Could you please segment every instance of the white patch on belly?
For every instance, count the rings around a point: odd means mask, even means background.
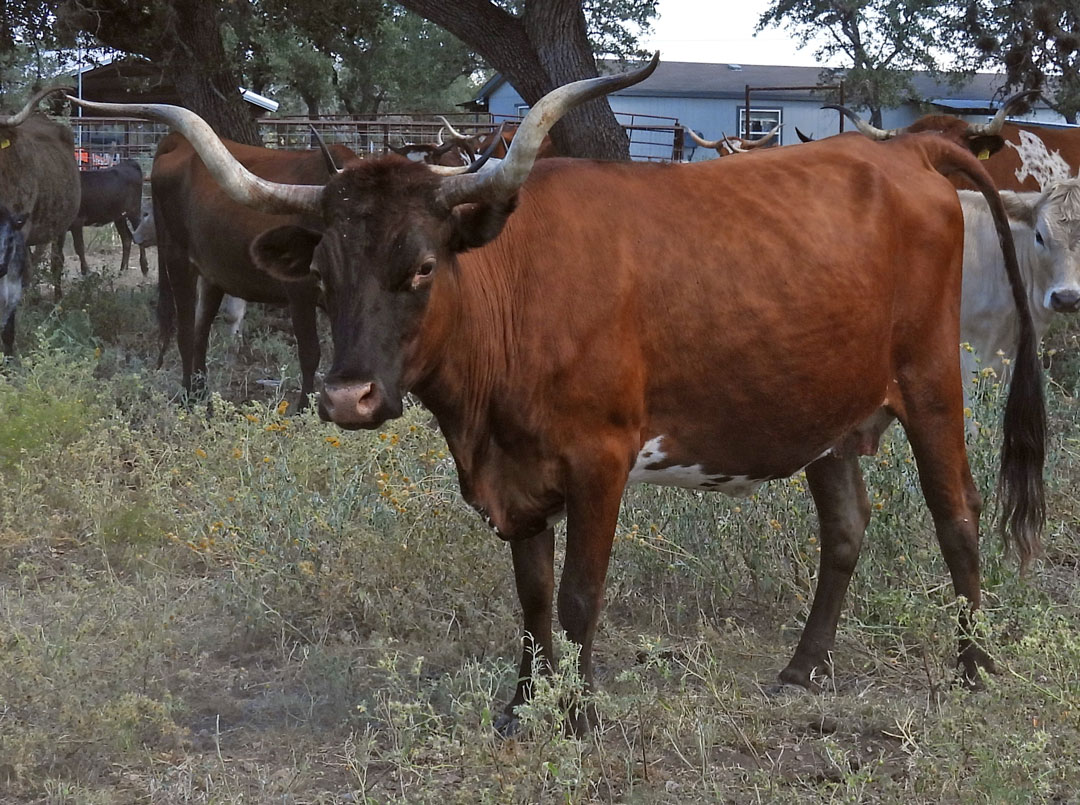
[[[765,479],[752,479],[747,476],[706,473],[700,464],[657,467],[666,463],[667,455],[659,448],[664,437],[660,436],[649,440],[641,449],[628,478],[628,484],[646,483],[707,491],[719,491],[732,496],[743,497],[750,495],[763,483]]]
[[[1069,165],[1060,155],[1059,151],[1049,152],[1046,146],[1038,136],[1025,130],[1019,130],[1020,141],[1019,145],[1006,140],[1006,144],[1017,151],[1022,166],[1014,172],[1019,182],[1023,182],[1029,175],[1036,180],[1042,190],[1051,182],[1064,181],[1072,178],[1072,171]]]

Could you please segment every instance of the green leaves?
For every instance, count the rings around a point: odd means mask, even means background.
[[[758,31],[771,27],[782,27],[797,37],[804,46],[814,45],[816,58],[823,63],[840,62],[845,73],[845,96],[849,105],[870,108],[874,125],[880,125],[880,109],[897,105],[915,96],[910,77],[915,69],[938,73],[964,66],[957,62],[941,63],[946,54],[956,54],[958,25],[956,9],[946,3],[929,0],[774,0],[758,21]],[[825,69],[821,83],[834,83],[837,69]]]

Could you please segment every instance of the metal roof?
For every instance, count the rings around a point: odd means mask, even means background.
[[[654,73],[643,82],[612,94],[631,96],[713,98],[737,98],[744,96],[746,84],[759,89],[774,86],[814,86],[842,79],[844,71],[817,67],[661,61]],[[912,78],[915,94],[913,101],[920,102],[933,98],[935,103],[953,99],[982,103],[984,109],[990,99],[1001,96],[1005,76],[994,73],[977,73],[957,84],[935,79],[925,73],[915,73]],[[773,93],[769,96],[778,100],[819,100],[822,96],[820,91],[800,90],[786,90]],[[496,74],[478,90],[477,100],[485,99],[506,81],[501,74]],[[607,62],[613,72],[626,69],[620,62]]]

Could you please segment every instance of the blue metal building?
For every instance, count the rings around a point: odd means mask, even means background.
[[[662,61],[653,75],[642,83],[608,96],[611,107],[624,125],[647,127],[651,122],[658,127],[680,125],[691,128],[708,140],[725,135],[756,138],[780,123],[780,144],[798,143],[795,128],[818,138],[840,131],[839,114],[833,111],[820,109],[827,93],[809,89],[766,90],[771,87],[814,87],[820,84],[821,69],[816,67],[699,63]],[[974,121],[985,121],[997,108],[1004,76],[979,72],[963,85],[953,86],[918,74],[913,81],[917,96],[900,106],[883,111],[883,125],[888,128],[906,125],[926,113],[938,110]],[[502,75],[496,75],[480,89],[475,101],[497,119],[522,115],[529,108]],[[672,159],[672,137],[639,136],[631,132],[631,154],[636,159]],[[1041,105],[1024,119],[1052,123],[1065,123],[1060,115]],[[714,152],[696,147],[687,137],[682,158],[693,161],[716,157]],[[751,87],[749,136],[746,129],[746,86]]]

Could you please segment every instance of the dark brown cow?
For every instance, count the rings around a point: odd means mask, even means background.
[[[66,233],[79,208],[80,184],[74,153],[72,133],[69,128],[33,111],[41,100],[66,88],[48,88],[37,93],[17,115],[0,117],[0,202],[16,215],[26,214],[28,218],[22,230],[27,246],[49,245],[52,249],[54,282],[58,296],[60,291],[61,250]],[[28,272],[24,281],[29,281]]]
[[[955,591],[977,608],[980,598],[977,521],[981,504],[966,461],[958,343],[963,223],[958,197],[941,172],[963,171],[981,185],[997,215],[1011,284],[1021,307],[1023,295],[1004,211],[979,161],[954,143],[929,133],[878,144],[853,134],[795,149],[768,149],[736,159],[681,165],[552,160],[533,163],[543,135],[569,107],[648,77],[656,61],[642,71],[570,84],[538,101],[522,125],[507,159],[486,175],[444,177],[395,157],[358,162],[320,186],[268,186],[244,175],[214,136],[197,137],[199,150],[234,198],[271,210],[320,211],[322,227],[287,226],[261,235],[252,246],[256,261],[283,278],[308,283],[316,267],[334,339],[334,362],[326,378],[320,413],[346,429],[373,428],[402,412],[402,395],[410,390],[434,412],[454,455],[464,496],[511,545],[526,634],[518,687],[498,726],[514,729],[514,708],[529,696],[532,653],[551,657],[554,522],[566,515],[567,539],[557,614],[569,637],[581,646],[581,673],[592,684],[592,652],[621,497],[627,483],[650,482],[741,494],[805,467],[821,522],[821,571],[810,620],[781,680],[809,687],[813,669],[825,665],[870,510],[858,462],[894,417],[906,428]],[[1021,315],[1021,347],[1007,407],[1002,465],[1009,535],[1025,564],[1037,550],[1043,514],[1041,474],[1045,416],[1030,317]],[[962,618],[959,661],[968,680],[993,663],[969,636],[966,613]],[[197,117],[166,107],[125,107],[122,112],[163,120],[194,136]]]
[[[185,138],[171,133],[158,146],[151,174],[156,236],[158,240],[160,284],[159,316],[162,332],[169,332],[175,309],[177,341],[182,361],[184,390],[199,393],[205,386],[206,360],[210,328],[225,293],[249,301],[288,305],[297,342],[301,375],[301,408],[312,391],[320,354],[316,324],[317,289],[314,283],[282,283],[256,268],[249,255],[250,244],[260,233],[286,224],[320,226],[317,216],[270,216],[233,202],[221,189]],[[330,175],[322,154],[317,151],[287,151],[261,148],[226,142],[227,147],[244,166],[258,175],[278,182],[325,183]],[[332,148],[334,158],[342,164],[357,158],[346,146],[337,145]],[[84,103],[91,110],[103,110],[110,106]]]
[[[134,160],[125,160],[111,168],[96,170],[80,171],[81,199],[77,215],[70,228],[74,247],[80,261],[81,274],[86,275],[89,269],[86,259],[82,230],[84,226],[101,226],[113,224],[119,235],[122,247],[121,271],[126,272],[129,262],[132,239],[132,228],[139,223],[141,214],[143,176],[141,167]],[[148,265],[144,246],[139,245],[140,268],[144,277],[148,272]]]

